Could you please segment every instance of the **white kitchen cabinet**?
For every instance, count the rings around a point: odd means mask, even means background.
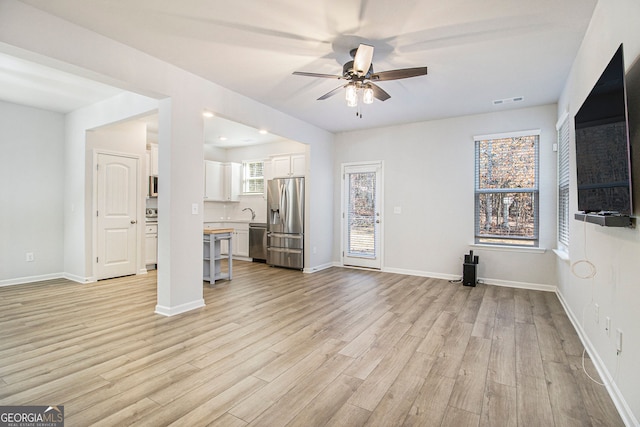
[[[270,172],[273,178],[299,176],[305,176],[306,170],[306,161],[305,154],[293,154],[289,155],[273,156],[271,159]]]
[[[150,152],[148,149],[145,154],[145,168],[146,166],[147,179],[145,183],[146,191],[146,198],[148,199],[150,196],[150,191],[149,193],[150,188],[149,183],[150,172]]]
[[[204,186],[205,190],[204,199],[206,201],[223,201],[224,199],[223,164],[219,162],[206,160],[204,161],[205,169],[205,181]]]
[[[149,173],[150,171],[150,176],[158,176],[158,145],[156,144],[150,144],[150,166]]]
[[[158,228],[157,224],[147,224],[145,228],[145,265],[154,267],[157,263],[157,251],[158,233],[157,235]]]
[[[249,230],[238,229],[235,231],[234,238],[233,255],[241,257],[249,257]]]
[[[241,190],[241,165],[237,163],[224,163],[213,161],[205,160],[205,188],[204,201],[238,201]]]
[[[239,197],[241,193],[241,171],[242,165],[238,163],[224,163],[224,174],[223,178],[224,184],[224,201],[239,201]]]
[[[297,154],[295,155],[291,155],[291,176],[305,176],[306,172],[306,158],[305,154]]]

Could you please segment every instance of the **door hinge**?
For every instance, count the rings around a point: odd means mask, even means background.
[[[99,164],[96,164],[96,170],[99,170]]]
[[[99,211],[96,211],[96,215],[98,218],[99,214]]]
[[[99,261],[99,259],[97,256],[96,258],[96,263],[100,262]]]

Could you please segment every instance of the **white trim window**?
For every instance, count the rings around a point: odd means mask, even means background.
[[[264,161],[260,160],[256,160],[254,161],[243,161],[243,194],[264,194]]]
[[[569,221],[570,217],[569,213],[570,181],[569,157],[570,130],[568,117],[565,117],[558,128],[557,141],[558,146],[557,157],[558,161],[557,165],[558,175],[557,180],[558,190],[557,221],[557,235],[559,248],[567,249],[569,245]]]
[[[538,247],[539,177],[539,130],[523,132],[480,136],[475,136],[475,244]]]

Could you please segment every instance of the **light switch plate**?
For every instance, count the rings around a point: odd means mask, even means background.
[[[401,214],[401,207],[394,207],[394,211],[393,209],[394,214]]]
[[[199,207],[198,203],[193,203],[192,206],[192,213],[193,215],[197,215],[199,212]]]

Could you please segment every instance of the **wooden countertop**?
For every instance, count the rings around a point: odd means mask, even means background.
[[[206,234],[218,234],[229,233],[233,233],[234,229],[232,228],[216,228],[214,229],[205,229],[203,233]]]

